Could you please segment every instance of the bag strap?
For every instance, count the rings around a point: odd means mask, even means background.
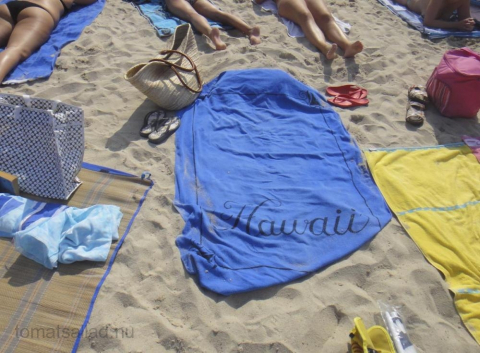
[[[170,55],[175,53],[180,55],[184,57],[188,60],[191,65],[191,68],[186,68],[171,62],[166,59],[158,59],[156,58],[149,61],[150,62],[159,62],[164,64],[168,66],[172,69],[179,79],[183,86],[194,93],[201,93],[203,86],[199,72],[193,60],[189,56],[182,52],[175,50],[164,50],[160,51],[160,55],[167,55],[167,59]],[[181,71],[190,72],[195,72],[196,80],[197,78],[198,89],[191,88],[184,80],[177,70],[177,69]]]

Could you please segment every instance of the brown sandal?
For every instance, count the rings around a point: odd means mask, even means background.
[[[415,101],[424,104],[428,103],[429,99],[428,100],[428,95],[424,87],[419,85],[414,85],[409,88],[408,92],[408,96],[409,100]]]
[[[407,107],[406,117],[406,121],[412,125],[417,126],[419,126],[423,124],[425,119],[425,116],[423,111],[425,110],[425,105],[421,103],[414,101],[409,101],[409,103]]]

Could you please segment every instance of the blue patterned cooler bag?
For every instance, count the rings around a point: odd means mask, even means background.
[[[0,94],[0,170],[18,176],[20,191],[42,197],[66,200],[79,187],[81,183],[77,176],[82,164],[84,151],[84,124],[83,109],[65,104],[59,101],[40,99],[27,96]]]

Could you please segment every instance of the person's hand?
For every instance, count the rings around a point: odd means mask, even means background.
[[[458,23],[457,28],[461,30],[468,31],[472,31],[475,25],[475,22],[473,18],[468,18],[458,21]]]

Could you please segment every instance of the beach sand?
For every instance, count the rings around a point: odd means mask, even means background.
[[[133,226],[98,297],[87,330],[109,328],[110,338],[92,337],[82,339],[78,352],[348,352],[349,334],[356,316],[362,317],[367,327],[383,323],[377,301],[381,300],[400,306],[409,335],[419,353],[479,352],[480,348],[465,327],[455,309],[452,297],[440,273],[428,262],[395,218],[370,242],[351,255],[326,268],[292,283],[227,297],[203,290],[184,269],[174,242],[183,229],[183,221],[173,206],[175,149],[174,136],[162,145],[151,145],[138,134],[145,114],[157,107],[122,78],[132,65],[151,59],[166,43],[129,3],[109,0],[102,14],[84,32],[79,39],[64,48],[49,79],[21,85],[2,87],[2,92],[55,99],[83,107],[85,114],[86,151],[84,160],[138,175],[145,171],[152,173],[155,184]],[[351,40],[363,40],[366,49],[354,59],[339,58],[330,63],[304,38],[290,38],[278,18],[246,0],[214,0],[222,9],[237,14],[250,24],[261,25],[263,43],[254,47],[237,31],[222,32],[222,38],[228,46],[226,51],[216,52],[205,37],[196,36],[201,56],[200,66],[206,83],[225,70],[266,67],[282,69],[323,94],[327,86],[353,83],[368,88],[369,106],[350,110],[336,108],[344,124],[361,148],[378,147],[423,146],[458,142],[462,134],[480,135],[477,119],[453,120],[441,117],[432,106],[426,111],[426,123],[418,129],[407,126],[404,119],[408,87],[413,84],[424,84],[446,50],[466,46],[480,52],[479,41],[464,39],[427,40],[374,0],[328,1],[333,14],[352,25]],[[128,337],[122,337],[122,327]]]

